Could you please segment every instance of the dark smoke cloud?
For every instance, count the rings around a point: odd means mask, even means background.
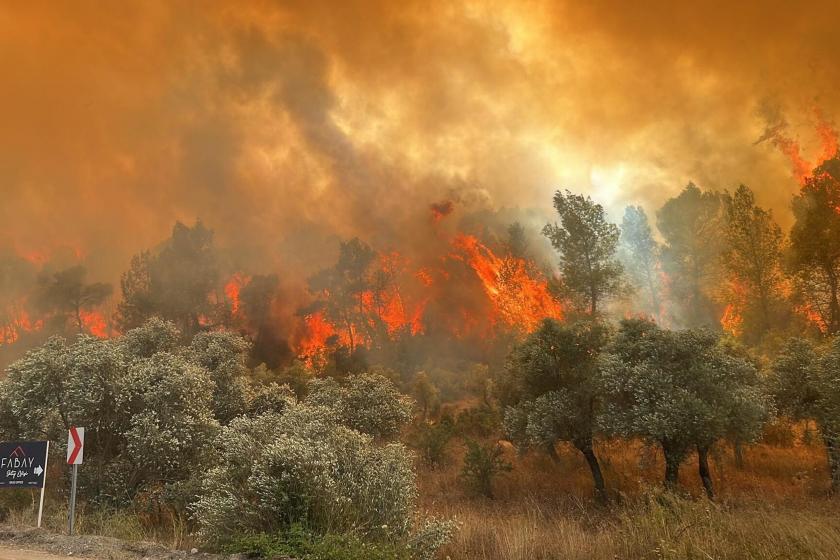
[[[20,2],[0,6],[0,196],[0,245],[24,252],[69,247],[87,256],[95,276],[113,280],[134,253],[165,238],[175,220],[204,219],[228,248],[232,267],[283,271],[293,283],[334,258],[338,239],[359,235],[379,246],[422,254],[439,248],[429,217],[429,205],[446,199],[458,202],[452,219],[517,215],[534,231],[550,214],[551,192],[560,187],[592,193],[619,219],[624,204],[640,202],[652,210],[690,181],[720,190],[746,183],[787,222],[789,196],[797,189],[787,161],[769,142],[755,143],[775,120],[814,154],[820,150],[813,128],[815,106],[829,119],[840,114],[837,3],[707,3],[703,6],[665,2],[274,2],[254,0],[246,2]]]

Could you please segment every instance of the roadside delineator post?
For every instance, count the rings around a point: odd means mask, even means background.
[[[84,428],[72,426],[69,430],[68,434],[67,457],[67,464],[73,465],[71,484],[70,506],[68,516],[68,523],[69,535],[74,535],[75,511],[77,485],[78,465],[83,464],[84,436]]]

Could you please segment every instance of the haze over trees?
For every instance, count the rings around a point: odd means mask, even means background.
[[[623,268],[615,256],[620,235],[619,227],[607,221],[603,207],[585,196],[567,192],[557,191],[554,196],[554,205],[559,217],[559,222],[545,225],[543,232],[557,251],[559,260],[558,266],[562,279],[562,288],[581,311],[595,317],[604,301],[621,292]]]
[[[657,227],[664,240],[662,251],[663,266],[669,277],[669,288],[672,292],[671,304],[677,312],[679,321],[687,327],[713,326],[718,322],[711,287],[720,280],[720,258],[722,242],[720,219],[723,211],[722,196],[717,192],[703,191],[691,182],[677,197],[669,199],[657,212]]]

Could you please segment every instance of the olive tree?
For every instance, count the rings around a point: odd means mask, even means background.
[[[670,488],[676,485],[680,466],[690,451],[697,450],[700,477],[708,496],[713,498],[713,487],[708,464],[709,449],[725,436],[741,442],[753,441],[759,434],[769,412],[769,402],[762,390],[758,373],[751,362],[720,343],[718,334],[704,330],[666,331],[648,320],[622,320],[619,331],[601,360],[601,379],[605,400],[599,424],[607,431],[625,437],[637,437],[661,445],[665,460],[665,482]]]
[[[552,319],[546,319],[541,326],[510,354],[502,384],[505,404],[509,405],[505,412],[505,427],[509,438],[520,446],[535,445],[547,449],[553,456],[555,443],[559,441],[570,442],[585,458],[592,474],[596,495],[600,499],[604,498],[605,488],[600,465],[594,450],[593,441],[601,398],[597,372],[599,351],[606,344],[608,331],[604,326],[593,322],[566,325]]]
[[[836,491],[840,485],[840,337],[835,337],[823,348],[818,347],[808,341],[800,339],[791,339],[781,350],[774,361],[772,367],[773,378],[772,383],[774,396],[779,410],[797,419],[812,419],[817,422],[826,448],[831,479],[831,490]]]

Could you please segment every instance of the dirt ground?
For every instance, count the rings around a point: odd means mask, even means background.
[[[0,560],[53,560],[74,558],[102,560],[245,560],[240,556],[223,556],[201,552],[173,551],[156,544],[140,542],[127,542],[105,537],[83,535],[70,537],[37,529],[0,526]]]

